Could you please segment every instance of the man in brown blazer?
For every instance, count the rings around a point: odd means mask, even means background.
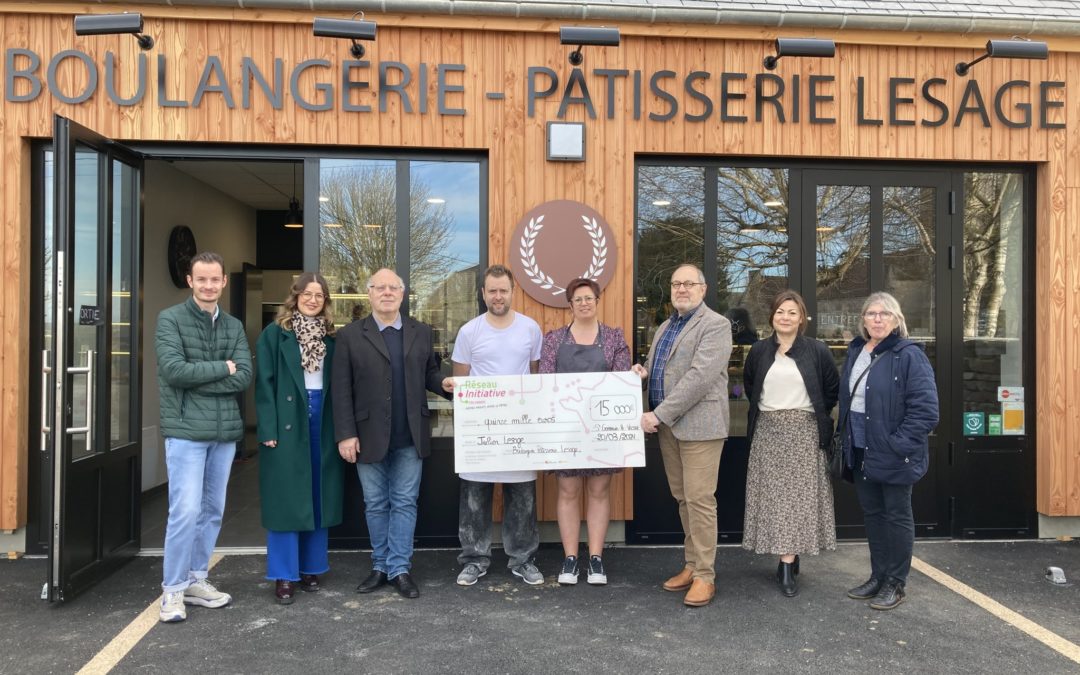
[[[680,519],[685,535],[685,568],[662,585],[666,591],[686,591],[684,603],[690,606],[706,606],[715,594],[714,566],[717,538],[717,506],[715,496],[721,452],[728,433],[729,418],[727,369],[732,346],[731,326],[728,319],[708,308],[703,302],[706,290],[704,274],[697,266],[686,264],[676,269],[671,278],[671,301],[676,311],[657,331],[645,366],[635,365],[632,369],[648,382],[650,412],[644,413],[641,420],[642,431],[659,433],[661,451],[670,489],[678,503]]]

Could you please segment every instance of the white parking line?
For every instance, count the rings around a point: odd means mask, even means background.
[[[1062,637],[999,603],[991,598],[916,557],[912,558],[912,567],[918,571],[972,602],[996,617],[1029,635],[1076,663],[1080,664],[1080,646]]]
[[[77,675],[102,675],[111,671],[131,650],[159,621],[159,614],[160,597],[145,609],[90,660],[83,668],[79,670]],[[218,552],[211,557],[208,567],[209,572],[224,556]]]

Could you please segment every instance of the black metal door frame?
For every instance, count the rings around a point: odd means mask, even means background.
[[[141,287],[140,244],[142,197],[142,157],[61,116],[54,116],[54,229],[51,266],[54,317],[51,343],[44,344],[41,368],[42,427],[40,431],[51,479],[43,482],[48,491],[49,561],[46,594],[50,601],[64,601],[95,584],[138,553],[140,547],[141,427],[139,406],[129,406],[128,441],[111,448],[110,384],[113,371],[114,346],[112,333],[114,293],[130,299],[135,310],[129,317],[129,335],[135,338],[128,351],[139,349],[140,322],[138,296]],[[94,154],[96,166],[96,224],[93,232],[96,294],[87,316],[75,312],[74,248],[76,243],[76,147]],[[126,295],[112,284],[114,192],[113,166],[117,161],[130,168],[129,184],[119,185],[132,219],[126,262],[134,280]],[[75,363],[74,328],[75,324],[93,326],[96,350],[86,351],[86,364]],[[141,370],[136,359],[131,359],[130,399],[141,400]],[[83,424],[75,426],[75,390],[85,377]],[[84,456],[75,456],[75,443],[85,443]]]
[[[974,171],[1023,173],[1025,206],[1023,228],[1024,291],[1023,298],[1025,336],[1032,333],[1034,306],[1034,171],[1029,167],[971,164],[867,162],[844,162],[730,158],[704,164],[697,157],[637,157],[636,165],[704,167],[705,210],[704,241],[714,249],[703,251],[706,277],[715,281],[715,256],[717,167],[781,167],[789,169],[789,280],[806,299],[811,316],[816,314],[816,268],[813,222],[816,209],[814,183],[823,179],[850,184],[885,186],[924,185],[936,188],[936,233],[935,288],[938,385],[942,418],[933,438],[932,472],[937,494],[928,498],[932,508],[917,516],[917,536],[970,538],[1038,536],[1035,506],[1034,416],[1028,413],[1025,437],[964,437],[961,431],[963,359],[962,305],[964,300],[964,176]],[[674,503],[671,499],[655,438],[646,444],[647,468],[634,471],[635,519],[626,524],[627,543],[678,543],[683,539]],[[747,446],[744,438],[730,438],[725,445],[717,491],[720,508],[719,538],[722,544],[741,541],[741,520],[730,513],[733,508],[741,513],[746,486],[725,472],[745,474]],[[986,459],[1011,461],[1008,470],[997,469],[1019,485],[1021,507],[1013,504],[1009,516],[1016,525],[986,526],[987,489]],[[872,228],[871,287],[881,287],[883,276],[880,188],[874,206],[877,224]],[[1022,347],[1028,411],[1034,411],[1034,346],[1031,340]],[[860,524],[839,528],[842,537],[860,537],[863,531]],[[637,184],[635,180],[635,224],[639,221]],[[711,288],[705,302],[714,306],[716,288]]]
[[[935,190],[935,248],[938,253],[934,262],[935,350],[940,419],[953,420],[956,379],[953,375],[953,344],[957,337],[952,332],[952,314],[956,312],[951,281],[954,274],[949,267],[952,234],[961,217],[950,212],[951,175],[947,172],[921,169],[908,171],[888,170],[813,169],[801,172],[802,201],[800,206],[802,245],[791,253],[800,260],[799,292],[804,296],[810,316],[817,316],[816,238],[817,224],[817,187],[823,185],[864,186],[870,188],[869,290],[883,289],[885,285],[884,222],[884,189],[890,187],[925,187]],[[914,486],[912,497],[917,537],[943,537],[951,534],[949,502],[951,480],[947,449],[952,428],[943,422],[930,437],[930,467],[926,476]],[[851,486],[839,482],[834,484],[838,536],[842,538],[861,538],[865,536],[860,509]],[[815,326],[812,321],[808,334],[815,335]]]

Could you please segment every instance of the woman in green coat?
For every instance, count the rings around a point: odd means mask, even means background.
[[[334,441],[329,367],[333,360],[334,328],[326,279],[315,273],[304,273],[298,277],[273,323],[266,327],[258,340],[256,352],[256,405],[260,454],[260,484],[262,523],[267,530],[267,578],[275,581],[275,597],[280,604],[292,604],[297,584],[304,591],[318,591],[318,575],[328,571],[328,528],[342,521],[343,466]]]

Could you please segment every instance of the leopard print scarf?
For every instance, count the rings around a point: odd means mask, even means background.
[[[326,347],[323,340],[326,334],[325,322],[322,316],[309,317],[298,311],[293,313],[292,322],[292,327],[300,347],[302,368],[308,373],[314,373],[318,371],[326,354]]]

